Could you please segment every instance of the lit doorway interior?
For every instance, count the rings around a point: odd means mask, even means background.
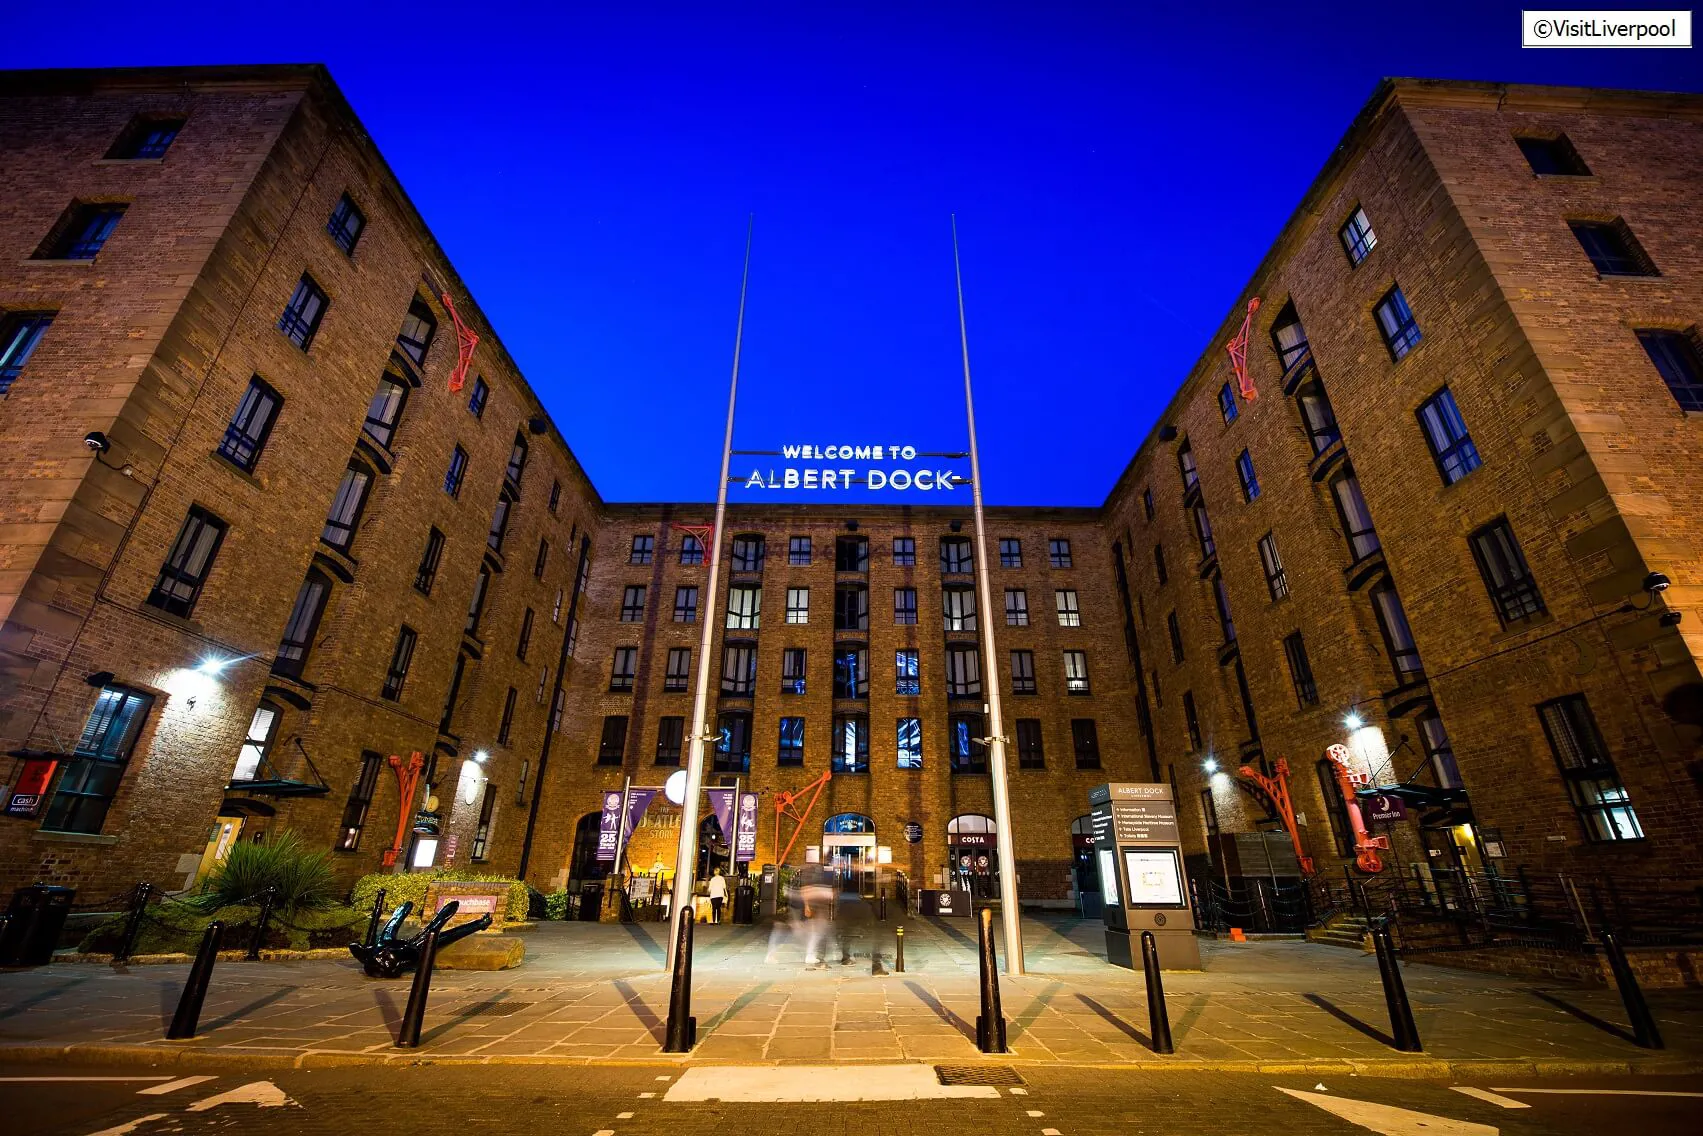
[[[874,822],[863,814],[843,813],[828,818],[824,825],[822,844],[822,863],[836,874],[840,889],[868,897],[874,897],[876,886],[876,839]]]
[[[968,892],[973,899],[992,900],[998,896],[1000,867],[996,847],[996,825],[993,818],[980,814],[964,814],[951,819],[947,826],[947,839],[949,847],[949,873],[953,888]]]

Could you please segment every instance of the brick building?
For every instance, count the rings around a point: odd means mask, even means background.
[[[880,845],[916,880],[936,879],[985,833],[983,683],[1001,683],[1022,894],[1069,903],[1078,882],[1072,829],[1101,780],[1173,783],[1196,873],[1227,871],[1231,835],[1274,826],[1234,773],[1287,758],[1304,849],[1331,873],[1362,851],[1325,749],[1341,743],[1348,769],[1405,804],[1407,819],[1369,822],[1390,871],[1513,866],[1692,877],[1700,848],[1699,459],[1703,100],[1686,96],[1394,81],[1376,91],[1206,350],[1099,509],[989,508],[991,612],[975,612],[968,506],[733,505],[711,666],[712,782],[739,780],[763,793],[758,860],[775,848],[772,796],[833,772],[799,842],[859,865]],[[0,737],[11,816],[0,817],[0,886],[51,878],[98,898],[143,879],[182,888],[229,844],[289,829],[336,852],[345,874],[445,861],[523,875],[542,889],[597,873],[589,851],[604,790],[660,782],[686,755],[707,569],[683,526],[709,522],[707,506],[604,503],[323,69],[270,66],[0,76],[0,143],[10,155],[0,233]],[[672,810],[656,804],[633,840],[633,864],[673,863]],[[1245,367],[1258,398],[1243,397],[1225,349],[1255,296]],[[448,389],[461,353],[446,294],[477,341],[460,391]],[[974,619],[998,633],[998,675],[980,674]],[[423,785],[411,791],[385,759],[419,752]]]

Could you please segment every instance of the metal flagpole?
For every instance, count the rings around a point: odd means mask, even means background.
[[[678,841],[676,871],[672,887],[670,935],[663,969],[672,970],[679,933],[678,920],[691,917],[691,901],[696,865],[700,797],[703,785],[705,743],[709,738],[706,720],[719,582],[739,369],[754,218],[749,219],[726,421],[717,492],[706,595],[701,608],[703,623],[700,641],[697,679],[680,836]]]
[[[980,640],[982,647],[982,682],[988,694],[986,706],[990,717],[989,760],[1000,884],[1001,915],[1006,947],[1005,971],[1012,976],[1025,974],[1017,891],[1016,864],[1007,778],[1005,744],[993,622],[986,532],[972,390],[964,300],[955,215],[951,218],[968,426],[978,586]]]

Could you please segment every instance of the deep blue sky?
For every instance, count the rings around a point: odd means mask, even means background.
[[[746,215],[756,214],[756,235],[736,446],[907,440],[925,448],[962,449],[965,437],[948,215],[959,214],[987,498],[998,503],[1099,504],[1379,77],[1395,75],[1687,90],[1703,89],[1698,51],[1521,51],[1517,3],[1435,0],[1421,4],[1188,4],[1157,14],[1132,3],[685,4],[297,3],[244,9],[225,0],[107,6],[96,20],[43,0],[14,0],[0,42],[0,67],[325,61],[608,500],[708,500],[714,493]]]

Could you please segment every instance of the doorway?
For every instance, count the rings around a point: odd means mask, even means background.
[[[998,897],[1000,867],[996,844],[996,824],[992,818],[981,814],[964,814],[951,819],[947,826],[947,839],[949,848],[948,867],[952,888],[970,893],[971,899],[990,900]]]
[[[837,876],[839,890],[873,898],[876,892],[876,839],[874,822],[863,814],[843,813],[831,817],[825,822],[822,843],[822,863]]]
[[[242,816],[230,816],[220,815],[216,819],[196,872],[195,883],[199,883],[227,856],[230,850],[241,836],[247,819]]]

